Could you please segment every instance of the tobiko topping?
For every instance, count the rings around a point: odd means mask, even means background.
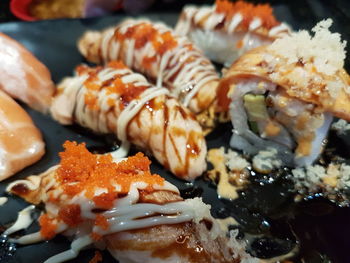
[[[164,179],[156,174],[151,175],[150,168],[151,161],[141,153],[137,153],[136,155],[118,163],[114,162],[111,155],[96,155],[89,152],[86,148],[85,143],[79,144],[67,141],[64,144],[65,151],[60,153],[61,161],[56,174],[56,178],[63,188],[66,194],[72,196],[84,191],[87,198],[97,200],[95,196],[105,196],[105,193],[109,194],[122,193],[128,193],[132,183],[137,182],[144,182],[148,185],[148,189],[153,189],[152,185],[164,185]],[[108,190],[100,195],[95,195],[95,191],[99,188]]]
[[[144,182],[147,186],[145,190],[152,191],[155,185],[160,186],[164,185],[164,179],[157,174],[151,174],[150,169],[151,161],[140,152],[118,163],[114,162],[111,154],[103,155],[91,154],[87,149],[85,143],[78,144],[75,142],[66,141],[63,145],[65,149],[60,155],[61,159],[59,167],[55,174],[55,178],[59,184],[64,194],[71,198],[80,194],[93,201],[97,208],[106,209],[113,207],[114,201],[120,196],[125,196],[129,191],[132,184],[138,182]],[[53,219],[47,214],[42,215],[39,220],[41,235],[46,239],[52,239],[56,234],[57,222],[62,222],[70,226],[76,226],[82,222],[80,205],[76,204],[68,204],[63,206],[61,203],[57,218]],[[108,223],[106,218],[101,215],[97,215],[94,224],[104,229],[108,229]],[[51,198],[50,201],[54,203],[59,203],[61,199],[55,199]]]
[[[216,7],[215,11],[218,13],[224,13],[228,18],[232,18],[236,14],[240,13],[243,17],[242,26],[248,28],[251,22],[256,18],[260,19],[263,26],[269,29],[280,24],[275,18],[273,14],[273,8],[268,4],[260,4],[256,5],[242,1],[232,2],[228,0],[216,0]]]
[[[149,86],[136,86],[131,83],[124,83],[122,80],[123,74],[115,74],[113,79],[100,83],[98,75],[100,69],[92,71],[83,65],[77,67],[76,71],[78,75],[88,74],[90,76],[84,81],[84,86],[87,90],[84,99],[85,99],[85,103],[90,110],[99,110],[98,100],[99,92],[102,88],[106,90],[107,95],[113,94],[117,94],[120,98],[123,103],[127,105],[131,101],[140,97],[141,93],[146,90]],[[123,62],[119,61],[113,61],[106,65],[110,68],[117,70],[127,69]],[[109,106],[114,106],[119,100],[111,100],[107,101]]]

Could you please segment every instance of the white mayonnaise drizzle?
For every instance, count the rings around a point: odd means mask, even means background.
[[[221,13],[214,16],[212,15],[208,17],[204,24],[204,28],[208,30],[214,30],[216,26],[222,22],[224,20],[225,16],[225,15]]]
[[[260,18],[256,17],[250,22],[249,27],[249,31],[253,31],[257,29],[262,26],[262,22]]]
[[[183,15],[176,26],[175,32],[180,35],[187,35],[191,30],[195,29],[190,27],[200,27],[205,30],[215,30],[215,27],[222,22],[225,17],[224,13],[218,13],[215,11],[216,7],[214,6],[213,8],[206,6],[200,7],[190,6],[186,6],[183,11]],[[243,15],[237,11],[231,19],[226,19],[224,22],[224,27],[228,34],[231,34],[235,32],[235,30],[243,20]],[[281,24],[270,29],[269,36],[275,36],[279,33],[283,31],[290,31],[289,26],[282,22]],[[255,17],[250,23],[248,27],[248,31],[254,31],[263,26],[261,19],[259,17]]]
[[[195,23],[198,23],[202,21],[202,19],[203,19],[211,14],[214,10],[214,8],[209,6],[204,6],[198,10],[194,15],[193,20],[194,18]]]
[[[8,198],[6,197],[0,197],[0,206],[4,205],[8,200]]]
[[[18,216],[16,221],[11,227],[4,231],[3,235],[10,235],[18,231],[25,229],[31,225],[33,221],[33,219],[31,216],[31,212],[35,209],[35,205],[31,205],[22,210],[18,213]]]
[[[37,232],[23,236],[17,239],[10,239],[10,242],[19,244],[24,245],[26,245],[36,243],[43,241],[44,241],[44,239],[41,235],[39,231]]]
[[[98,79],[95,83],[99,85],[117,75],[121,77],[122,82],[126,84],[131,83],[136,86],[144,86],[148,87],[140,96],[140,98],[133,100],[120,112],[115,125],[116,129],[112,131],[108,124],[109,122],[107,114],[111,107],[108,102],[109,98],[116,102],[120,99],[120,94],[108,93],[105,88],[96,94],[97,98],[97,103],[100,109],[98,112],[88,109],[85,103],[85,95],[88,91],[84,84],[85,80],[88,78],[88,74],[84,74],[73,78],[63,88],[63,94],[77,94],[73,97],[66,97],[69,99],[76,99],[75,107],[75,111],[70,114],[75,114],[77,122],[95,131],[101,132],[103,133],[114,132],[121,141],[122,143],[121,147],[117,150],[111,153],[114,159],[118,159],[127,156],[131,144],[127,140],[127,128],[129,123],[138,113],[147,102],[152,100],[157,97],[169,94],[168,90],[164,88],[158,88],[150,86],[145,78],[140,74],[134,73],[127,69],[116,69],[106,67],[97,74]],[[111,37],[110,31],[107,31],[107,37]],[[104,56],[108,56],[107,52],[103,51]],[[104,40],[102,42],[107,44],[110,42]],[[133,47],[130,51],[132,55]]]
[[[135,40],[129,38],[120,43],[118,39],[114,38],[108,33],[102,36],[101,48],[101,52],[104,62],[108,62],[112,56],[115,59],[121,59],[130,67],[140,71],[145,72],[156,79],[156,87],[161,88],[163,84],[168,85],[172,95],[178,98],[180,94],[186,94],[182,101],[187,105],[195,96],[201,88],[205,86],[208,82],[219,79],[213,66],[196,47],[192,50],[189,49],[190,42],[185,37],[175,36],[177,43],[177,47],[167,51],[161,56],[157,54],[151,42],[146,43],[143,47],[135,50]],[[128,20],[115,29],[121,33],[126,32],[128,28],[136,26],[143,23],[152,23],[147,20]],[[142,61],[145,56],[152,56],[153,54],[157,59],[149,72],[143,68]],[[160,34],[167,32],[173,33],[170,28],[161,23],[151,24]],[[126,51],[119,50],[110,48],[117,43],[126,47]],[[199,19],[203,15],[211,13],[213,8],[209,8],[198,15]],[[209,24],[213,24],[223,18],[215,17]],[[185,61],[192,57],[191,62]],[[172,80],[175,74],[177,74],[175,80]]]
[[[108,39],[113,37],[114,33],[114,30],[111,28],[108,29],[104,31],[106,36],[106,38],[104,38],[103,37],[102,42],[108,42]],[[105,53],[101,55],[103,56],[104,57],[108,56],[109,55]],[[106,44],[108,43],[104,43],[102,44]],[[113,48],[115,48],[114,46]],[[102,51],[103,53],[103,50]]]
[[[210,210],[210,206],[206,205],[198,198],[177,202],[169,203],[161,205],[146,203],[137,203],[139,199],[139,190],[149,187],[145,182],[135,182],[130,187],[128,195],[122,199],[116,200],[115,204],[113,208],[103,213],[109,223],[109,227],[106,231],[97,226],[92,227],[92,231],[101,235],[106,235],[114,233],[156,226],[166,224],[174,224],[192,221],[198,222],[204,218],[211,219]],[[72,242],[71,249],[49,258],[45,263],[58,263],[72,259],[78,255],[80,250],[94,242],[88,235],[76,239]],[[81,216],[86,219],[93,219],[97,215],[91,212],[95,207],[94,203],[90,201],[83,201],[85,198],[83,193],[71,201],[80,205],[81,209]],[[168,182],[165,182],[163,186],[158,185],[154,188],[170,191],[174,190],[179,191],[176,187]],[[218,230],[214,228],[214,233]],[[217,234],[213,233],[213,238]]]
[[[274,37],[275,37],[281,34],[282,33],[287,33],[291,31],[290,27],[286,24],[285,23],[281,23],[281,24],[274,27],[270,29],[269,34],[269,36]]]
[[[186,35],[190,32],[191,28],[191,25],[192,21],[188,19],[182,19],[181,16],[175,28],[175,30],[174,28],[176,34],[181,35]],[[184,13],[184,17],[193,17],[194,15],[197,11],[197,7],[192,5],[187,5],[183,12]]]
[[[121,113],[118,119],[117,132],[118,138],[123,141],[127,141],[127,136],[126,129],[128,124],[136,115],[142,108],[145,104],[146,102],[150,101],[159,96],[169,94],[168,90],[164,88],[157,88],[153,87],[147,89],[141,94],[140,99],[131,101],[127,106]]]
[[[130,143],[127,140],[127,127],[129,122],[135,117],[145,104],[146,102],[150,101],[159,96],[169,94],[168,90],[164,88],[157,88],[151,87],[153,88],[146,89],[142,94],[140,99],[131,101],[125,109],[121,113],[118,119],[117,123],[117,134],[118,138],[122,141],[122,146],[118,150],[111,153],[114,158],[126,157],[130,147]]]
[[[87,246],[93,243],[93,240],[89,237],[91,236],[87,235],[77,239],[72,242],[71,247],[69,250],[65,251],[47,259],[44,263],[58,263],[67,261],[76,258],[81,250]]]
[[[128,48],[127,47],[126,60],[126,64],[128,67],[132,67],[133,51],[134,51],[135,41],[134,39],[127,40],[129,41],[129,42],[127,46]]]
[[[240,13],[236,13],[238,14],[235,14],[231,20],[231,21],[228,27],[228,33],[231,34],[234,32],[238,25],[242,22],[243,18],[243,17]]]
[[[243,31],[241,25],[244,19],[243,15],[238,11],[230,18],[224,14],[216,12],[216,5],[212,9],[206,6],[202,7],[188,6],[185,7],[175,28],[175,33],[182,36],[187,36],[199,47],[203,50],[208,58],[229,67],[235,59],[245,52],[259,46],[269,44],[275,39],[291,32],[291,29],[284,22],[270,29],[264,27],[261,17],[254,17],[250,22],[247,29]],[[265,30],[258,31],[261,27]]]

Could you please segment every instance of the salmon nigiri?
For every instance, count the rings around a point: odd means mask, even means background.
[[[22,45],[13,39],[2,33],[0,33],[0,88],[10,95],[12,97],[20,100],[27,104],[31,107],[42,112],[46,112],[50,104],[52,96],[55,90],[54,82],[51,79],[51,75],[47,67],[43,64],[30,52]]]
[[[0,90],[0,181],[4,180],[23,168],[32,164],[40,159],[44,155],[45,147],[40,131],[35,126],[30,117],[16,102],[3,92]]]
[[[200,198],[183,199],[177,187],[150,170],[151,161],[140,152],[123,160],[113,159],[112,155],[99,155],[91,153],[86,149],[86,145],[68,141],[63,144],[65,150],[60,153],[61,162],[40,175],[32,175],[22,180],[18,180],[8,185],[7,192],[17,195],[33,205],[43,204],[46,210],[39,218],[40,231],[13,239],[17,244],[27,245],[51,239],[60,233],[74,240],[70,249],[55,255],[45,261],[47,263],[59,263],[71,260],[79,262],[76,258],[81,250],[92,245],[102,248],[106,248],[117,261],[123,263],[259,263],[258,259],[252,257],[240,246],[235,237],[228,239],[225,232],[221,230],[218,223],[210,214],[210,206],[205,204]]]

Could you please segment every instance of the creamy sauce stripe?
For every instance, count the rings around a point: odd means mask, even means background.
[[[224,14],[215,12],[216,7],[214,6],[211,8],[206,6],[202,7],[189,6],[184,9],[179,21],[175,29],[175,32],[182,35],[188,35],[190,31],[196,28],[200,28],[206,31],[210,31],[215,30],[216,27],[223,22],[225,23],[221,28],[229,34],[233,34],[239,26],[243,20],[243,16],[238,12],[230,19],[223,19],[225,18]],[[278,37],[283,34],[290,32],[290,28],[284,23],[282,23],[268,30],[268,36],[274,38]],[[254,32],[263,27],[261,19],[259,17],[255,17],[250,23],[248,27],[250,31]]]
[[[117,124],[117,131],[118,137],[122,142],[121,147],[116,151],[111,153],[114,158],[126,157],[130,147],[130,143],[128,142],[127,133],[127,127],[129,123],[138,113],[142,109],[146,102],[150,101],[159,96],[168,94],[170,92],[166,89],[162,88],[155,88],[153,87],[146,90],[141,96],[141,100],[133,100],[121,113],[118,119]]]
[[[73,259],[78,255],[80,250],[95,242],[90,235],[91,231],[102,236],[114,233],[156,226],[166,224],[175,224],[192,221],[198,222],[203,219],[213,220],[210,214],[210,206],[203,203],[200,198],[190,199],[161,205],[148,203],[139,203],[139,191],[150,187],[147,183],[141,181],[132,183],[127,196],[116,200],[113,208],[101,214],[107,219],[109,225],[108,229],[103,229],[93,224],[97,214],[93,212],[97,207],[91,200],[86,198],[84,192],[82,192],[73,198],[65,201],[68,204],[78,204],[80,207],[82,219],[87,222],[91,222],[91,229],[88,233],[73,227],[74,232],[69,232],[70,231],[64,223],[59,223],[57,233],[60,233],[67,230],[71,235],[82,233],[72,243],[70,249],[54,256],[45,261],[45,263],[58,263]],[[38,231],[20,238],[14,241],[21,244],[27,244],[43,240]],[[164,185],[154,185],[154,189],[179,193],[178,189],[169,182],[165,182]],[[59,209],[49,209],[50,201],[46,201],[46,209],[54,218],[58,216]],[[216,226],[210,230],[211,235],[216,239],[219,230]],[[28,180],[24,182],[20,181],[21,184],[29,184]],[[117,184],[115,189],[120,188]],[[59,191],[59,186],[55,188]],[[56,203],[51,205],[56,206]],[[86,228],[86,223],[83,227]]]
[[[0,206],[4,205],[8,200],[8,198],[6,197],[0,197]]]
[[[111,58],[116,59],[121,59],[130,67],[147,74],[152,78],[156,78],[157,87],[161,88],[163,83],[171,89],[171,94],[177,97],[181,94],[186,94],[183,100],[189,102],[195,97],[199,90],[205,86],[208,81],[218,80],[217,74],[213,66],[203,55],[198,49],[192,48],[190,42],[184,37],[175,36],[178,45],[173,49],[168,50],[161,56],[156,54],[154,47],[151,43],[147,43],[138,49],[135,48],[135,40],[130,38],[120,41],[111,35],[109,31],[103,34],[100,48],[103,61],[108,62]],[[128,29],[144,23],[151,23],[146,20],[128,20],[116,28],[116,32],[125,33]],[[156,62],[152,63],[151,70],[144,69],[141,62],[144,57],[156,55]],[[174,34],[168,27],[161,23],[151,25],[161,33],[169,32]],[[122,48],[114,49],[110,47],[117,46],[122,46]],[[204,82],[203,78],[209,80]],[[191,57],[191,61],[186,60]],[[193,85],[188,85],[190,81]],[[202,75],[198,73],[203,72]]]
[[[21,230],[25,229],[30,226],[33,221],[34,221],[32,217],[31,218],[31,213],[35,208],[34,204],[25,208],[18,213],[18,216],[16,221],[11,227],[4,231],[3,235],[10,235]]]
[[[129,123],[138,113],[142,109],[146,102],[153,100],[155,98],[169,93],[168,89],[151,87],[143,76],[132,72],[128,69],[120,69],[106,68],[97,73],[97,80],[93,82],[101,86],[103,82],[113,79],[115,76],[119,76],[124,83],[131,83],[136,86],[144,86],[148,87],[144,92],[140,94],[140,98],[132,101],[122,110],[119,109],[120,98],[120,94],[112,93],[108,93],[106,89],[103,89],[95,93],[99,110],[90,110],[85,103],[85,96],[89,91],[84,83],[88,77],[88,73],[76,78],[72,78],[70,83],[64,86],[63,93],[68,94],[67,99],[74,99],[70,94],[77,94],[73,113],[78,123],[95,131],[106,133],[111,131],[111,129],[108,118],[108,114],[112,109],[114,107],[113,113],[117,119],[117,123],[114,126],[114,132],[122,142],[122,146],[116,151],[112,153],[114,158],[120,158],[126,156],[130,145],[127,140],[127,128]],[[107,102],[111,99],[116,102],[116,106],[112,106]]]

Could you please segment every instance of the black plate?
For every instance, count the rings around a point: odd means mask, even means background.
[[[321,255],[326,255],[334,262],[350,262],[350,257],[346,249],[350,246],[350,241],[346,238],[350,236],[350,228],[348,223],[350,218],[350,210],[346,208],[341,209],[322,199],[296,205],[292,201],[294,193],[290,191],[291,183],[280,176],[272,183],[266,183],[266,178],[257,176],[244,194],[238,199],[232,202],[218,199],[215,186],[201,178],[190,184],[186,183],[175,178],[153,160],[152,171],[161,175],[181,189],[184,197],[202,196],[204,201],[211,204],[213,215],[219,217],[233,216],[240,222],[242,233],[261,236],[252,245],[252,253],[261,257],[275,256],[287,252],[293,248],[296,243],[301,244],[301,254],[294,260],[299,263],[302,257],[307,262],[324,262]],[[0,31],[5,33],[16,39],[23,44],[39,58],[51,71],[54,81],[57,82],[65,76],[71,75],[75,66],[84,61],[76,47],[76,42],[83,32],[89,29],[101,29],[119,22],[125,16],[112,16],[103,18],[72,20],[62,20],[27,23],[20,22],[0,24]],[[46,154],[42,160],[0,184],[0,195],[3,195],[6,185],[13,180],[42,172],[59,161],[58,154],[62,149],[62,145],[65,140],[74,140],[80,142],[86,142],[89,149],[108,149],[111,144],[110,136],[96,136],[81,128],[75,126],[63,127],[49,117],[34,111],[24,105],[36,124],[42,130],[46,144]],[[13,256],[0,262],[41,262],[53,255],[69,248],[70,243],[66,238],[59,236],[53,240],[33,245],[18,247]],[[22,200],[11,196],[8,203],[0,207],[0,224],[5,226],[15,220],[18,211],[28,205]],[[228,145],[232,126],[228,124],[220,127],[207,137],[208,148]],[[152,20],[161,20],[173,26],[176,22],[178,15],[174,13],[147,14]],[[298,23],[286,6],[280,6],[275,10],[280,19],[292,23],[295,28]],[[75,260],[68,262],[88,262],[93,256],[94,250],[90,249],[81,252]],[[115,262],[107,252],[103,254],[103,262]],[[39,229],[37,225],[33,225],[29,232]],[[305,24],[301,21],[299,26]]]

